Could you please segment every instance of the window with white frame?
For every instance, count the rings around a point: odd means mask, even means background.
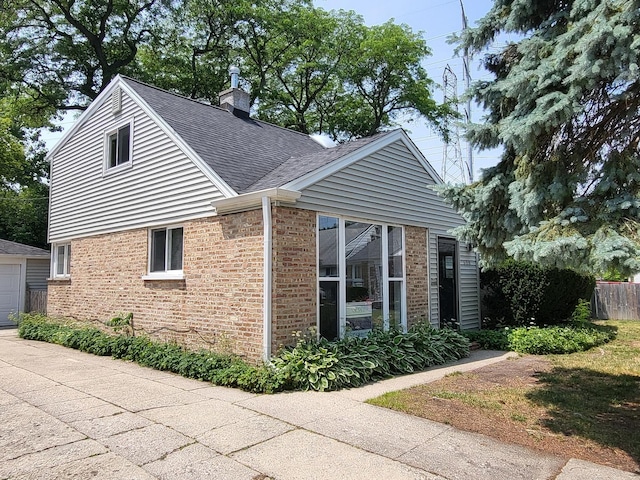
[[[52,278],[69,278],[70,276],[71,243],[58,243],[53,245],[52,252]]]
[[[123,165],[130,165],[132,160],[132,123],[131,121],[111,131],[107,132],[105,142],[105,171]]]
[[[153,276],[165,274],[182,275],[183,263],[183,227],[178,226],[164,228],[150,229],[149,274]]]
[[[404,240],[404,228],[399,226],[343,219],[339,217],[318,215],[318,250],[319,334],[328,339],[340,338],[346,334],[355,335],[365,335],[375,328],[391,328],[406,329],[406,306]]]

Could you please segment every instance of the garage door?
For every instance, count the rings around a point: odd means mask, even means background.
[[[7,318],[11,312],[16,312],[19,308],[20,278],[20,271],[21,265],[17,264],[0,264],[0,326],[15,325]]]

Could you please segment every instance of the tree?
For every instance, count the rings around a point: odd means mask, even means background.
[[[150,38],[156,20],[163,7],[159,0],[5,0],[0,18],[0,53],[0,79],[28,88],[35,97],[43,99],[58,110],[84,109],[89,101],[94,99],[118,73],[123,73],[136,57],[139,46]]]
[[[45,160],[45,149],[39,138],[39,132],[33,125],[47,124],[50,110],[36,104],[31,96],[9,91],[5,91],[0,103],[0,238],[45,248],[46,244],[48,201],[48,186],[45,182],[48,175],[48,166]]]
[[[508,256],[558,267],[569,267],[597,273],[613,269],[625,273],[640,271],[640,61],[640,8],[637,0],[557,0],[546,2],[524,2],[520,0],[495,0],[492,8],[475,29],[462,34],[459,44],[477,54],[487,49],[499,34],[515,34],[520,40],[484,57],[484,64],[494,79],[475,83],[470,93],[487,111],[484,123],[472,126],[466,134],[473,145],[481,149],[503,146],[504,152],[498,165],[484,171],[481,180],[467,187],[450,187],[443,189],[443,194],[463,215],[468,223],[457,230],[458,237],[477,245],[485,264],[494,264]]]

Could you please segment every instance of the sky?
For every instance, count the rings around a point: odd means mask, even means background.
[[[458,94],[462,95],[464,89],[462,59],[454,54],[455,46],[447,43],[447,38],[453,33],[459,33],[462,29],[462,17],[460,0],[395,0],[391,1],[373,0],[314,0],[315,5],[326,10],[352,10],[361,15],[367,25],[379,25],[391,19],[400,24],[407,24],[415,32],[421,32],[433,54],[423,64],[429,76],[438,86],[433,96],[439,103],[444,99],[441,87],[445,66],[449,65],[457,77]],[[444,145],[437,135],[427,127],[414,123],[402,125],[408,131],[411,138],[439,174],[442,170],[442,164],[444,153]],[[469,27],[473,27],[490,9],[493,3],[491,0],[462,0]],[[481,169],[495,165],[499,161],[500,150],[473,152],[474,164],[474,177],[478,180]],[[479,57],[471,61],[470,72],[471,80],[486,79],[491,78],[479,65]],[[477,106],[472,105],[472,121],[481,121],[483,113]],[[461,138],[461,147],[463,160],[467,160],[467,146]]]
[[[352,10],[361,15],[367,25],[379,25],[393,18],[396,23],[408,24],[414,32],[421,32],[433,54],[425,60],[424,64],[429,76],[437,85],[433,96],[439,103],[444,99],[441,87],[444,69],[448,64],[457,76],[459,96],[464,90],[462,59],[454,54],[454,46],[447,43],[447,38],[453,33],[459,33],[462,28],[461,0],[314,0],[315,5],[326,10]],[[435,133],[423,123],[414,122],[401,125],[439,174],[442,170],[444,147],[443,143]],[[492,0],[463,0],[469,27],[473,27],[491,8]],[[495,165],[499,161],[500,150],[473,152],[474,164],[474,176],[477,180],[481,174],[481,169]],[[472,81],[484,78],[491,78],[481,68],[477,57],[471,61],[470,72]],[[42,132],[50,150],[62,136],[63,132]],[[481,121],[482,111],[476,106],[472,105],[472,121]],[[72,115],[67,115],[60,123],[65,130],[74,122]],[[468,156],[467,146],[461,138],[461,149],[464,162]]]

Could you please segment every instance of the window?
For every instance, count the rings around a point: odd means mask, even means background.
[[[318,268],[319,316],[318,320],[319,334],[326,339],[334,339],[346,335],[366,335],[374,328],[406,328],[405,302],[404,231],[403,227],[364,222],[319,215],[318,220]]]
[[[52,278],[68,278],[70,275],[70,267],[71,247],[71,243],[65,243],[61,244],[54,244],[52,250]]]
[[[149,277],[182,278],[183,260],[183,227],[165,227],[167,228],[151,229],[150,234]]]
[[[130,122],[114,130],[107,133],[105,149],[106,154],[105,165],[105,169],[108,170],[123,165],[130,165],[132,156],[131,151],[132,138],[131,134],[132,130],[132,123]]]

